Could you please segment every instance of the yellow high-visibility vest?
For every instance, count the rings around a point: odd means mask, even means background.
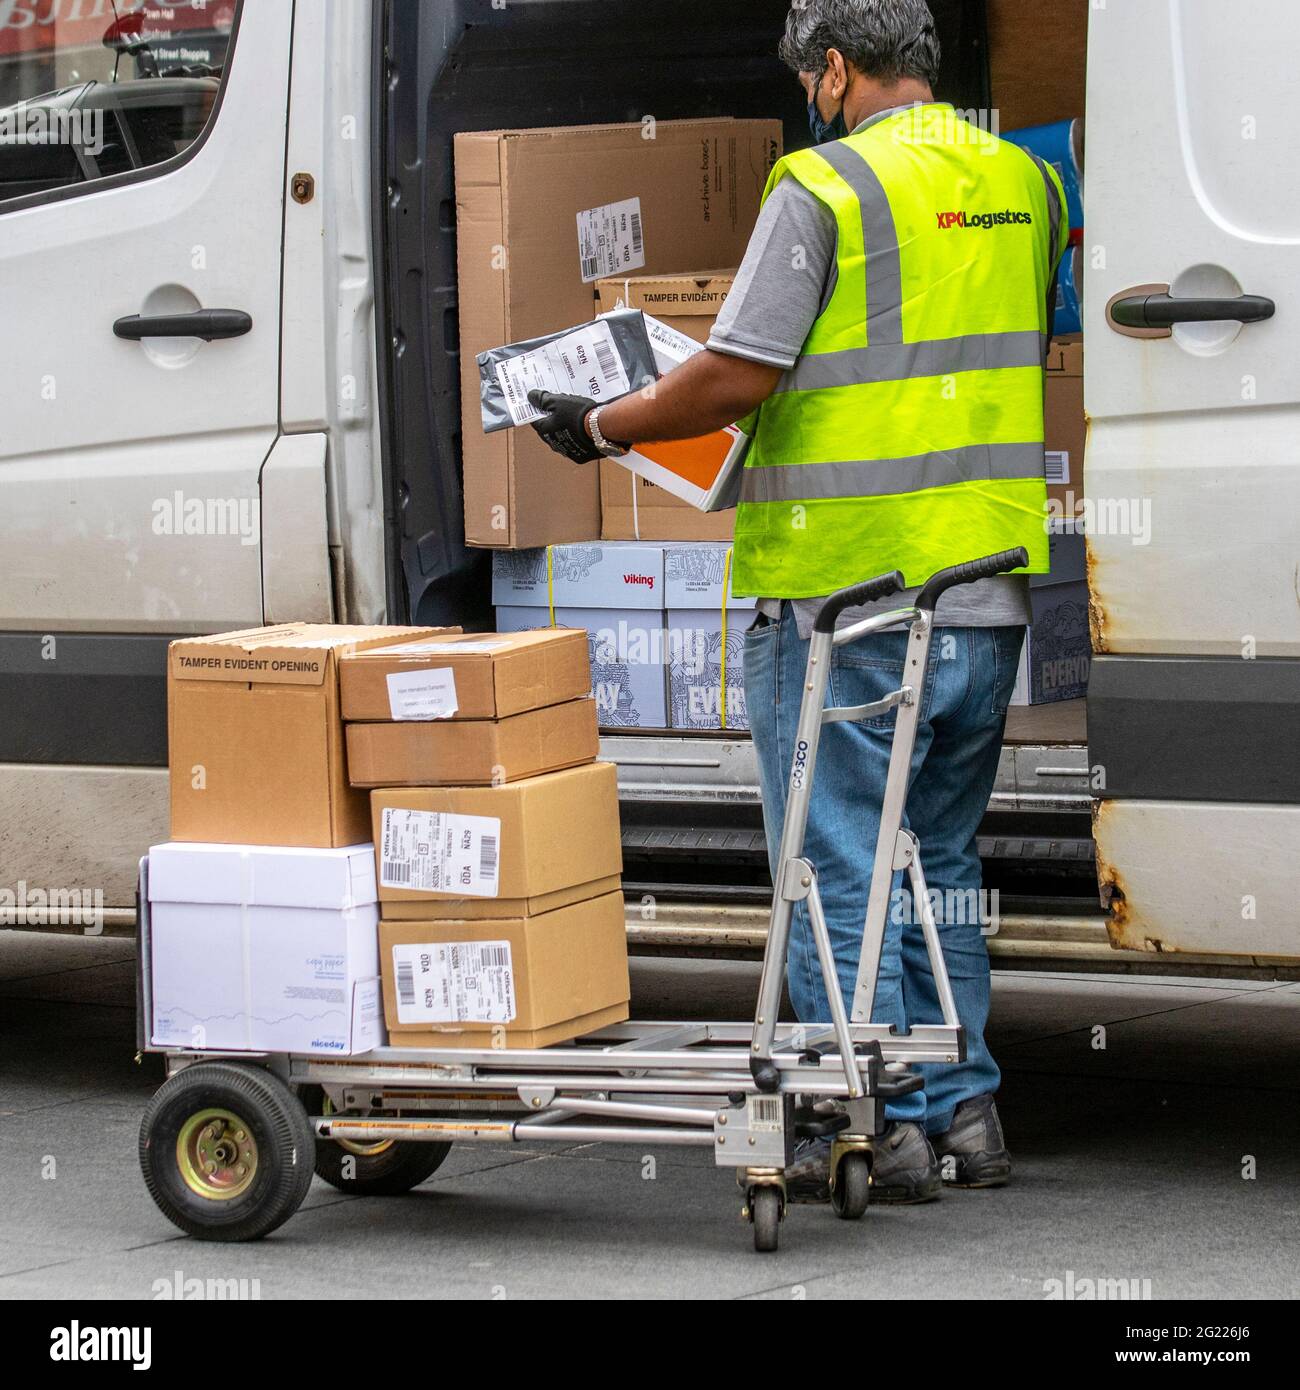
[[[952,564],[1021,545],[1030,553],[1029,573],[1048,572],[1044,467],[1044,370],[1049,286],[1069,239],[1063,187],[1051,166],[958,117],[951,106],[935,102],[888,114],[844,139],[788,155],[772,171],[765,198],[782,178],[795,178],[833,212],[838,230],[835,288],[808,335],[799,360],[747,424],[751,434],[735,528],[734,593],[791,598],[820,596],[885,571],[901,568],[910,587]]]

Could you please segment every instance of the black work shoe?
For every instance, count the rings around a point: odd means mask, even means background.
[[[822,1138],[811,1138],[797,1142],[792,1163],[785,1170],[786,1196],[789,1203],[826,1203],[830,1201],[829,1176],[830,1141]]]
[[[1008,1182],[1011,1174],[1011,1162],[993,1097],[985,1094],[963,1102],[955,1109],[952,1126],[946,1132],[932,1137],[933,1148],[939,1160],[943,1183],[963,1188],[1000,1187]]]
[[[920,1123],[894,1121],[874,1143],[871,1182],[871,1199],[872,1203],[911,1204],[928,1202],[940,1196],[942,1186],[939,1164]]]

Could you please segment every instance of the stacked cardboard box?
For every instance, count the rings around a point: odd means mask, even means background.
[[[493,597],[501,630],[518,631],[551,627],[585,629],[591,657],[592,692],[601,728],[613,731],[632,729],[747,729],[743,687],[743,636],[755,600],[730,597],[729,546],[721,543],[604,542],[494,555]]]
[[[367,797],[348,784],[339,688],[339,662],[347,653],[460,630],[288,624],[173,642],[168,653],[168,693],[172,842],[151,849],[149,859],[150,1032],[154,1044],[187,1048],[341,1054],[367,1051],[383,1041],[379,1013],[377,899]]]
[[[780,121],[726,119],[649,121],[631,124],[461,133],[455,143],[465,535],[471,545],[510,549],[601,538],[600,470],[565,463],[526,428],[485,435],[479,416],[478,353],[583,323],[593,316],[594,284],[604,276],[670,273],[682,267],[737,265],[747,246],[769,172],[782,152]]]
[[[629,999],[617,785],[614,766],[595,762],[598,740],[585,633],[563,630],[468,635],[356,653],[343,662],[341,692],[352,783],[369,788],[380,914],[379,948],[385,1018],[392,1046],[533,1047],[564,1040],[627,1017]]]

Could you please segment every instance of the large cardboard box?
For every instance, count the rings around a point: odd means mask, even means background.
[[[627,1018],[630,993],[622,892],[613,892],[534,916],[468,921],[384,921],[380,924],[380,950],[385,1015],[392,1045],[401,1047],[533,1048],[566,1040]]]
[[[602,729],[667,728],[666,667],[667,643],[664,612],[664,546],[629,542],[562,546],[493,555],[493,592],[497,626],[504,631],[542,628],[552,624],[586,630],[591,672],[591,689]]]
[[[157,1046],[222,1050],[272,1051],[330,1055],[364,1052],[384,1043],[379,1006],[378,916],[373,847],[368,843],[337,849],[307,849],[276,846],[170,843],[154,847],[149,853],[149,950],[151,962],[150,1037]]]
[[[730,591],[730,546],[714,544],[686,544],[665,547],[665,595],[667,606],[668,664],[670,722],[674,729],[707,730],[745,730],[749,728],[744,685],[744,632],[752,621],[756,598],[735,598]]]
[[[622,276],[603,279],[597,284],[599,312],[607,313],[621,306],[645,311],[660,374],[665,375],[690,356],[692,344],[704,344],[734,282],[734,269],[683,274]],[[734,509],[705,513],[613,459],[599,461],[602,511],[601,536],[605,539],[675,540],[730,540],[734,532]],[[692,448],[691,440],[644,447],[639,451],[651,460],[691,476],[689,469],[681,467],[681,455]]]
[[[420,721],[432,719],[496,719],[580,697],[588,692],[590,680],[587,646],[578,632],[549,632],[469,634],[354,653],[343,657],[340,670],[343,718],[349,721]]]
[[[1084,112],[1086,97],[1086,60],[1089,14],[1103,8],[1090,0],[1056,0],[1048,5],[1039,0],[989,0],[987,11],[989,65],[993,106],[999,117],[998,129],[1010,131],[1078,116]],[[1097,14],[1098,22],[1104,22],[1106,16]]]
[[[465,532],[469,544],[513,549],[600,536],[599,472],[558,458],[527,428],[485,435],[479,416],[478,353],[505,344],[531,339],[592,318],[595,281],[612,273],[669,272],[682,266],[739,264],[752,231],[768,175],[782,150],[780,121],[718,119],[463,133],[454,136],[456,183]]]
[[[1082,337],[1053,338],[1048,354],[1046,378],[1045,430],[1049,515],[1055,519],[1069,519],[1082,513],[1084,498],[1083,474],[1087,427],[1084,406],[1084,362]]]
[[[519,713],[497,720],[352,723],[346,726],[348,774],[353,787],[369,788],[402,786],[495,785],[594,761],[600,748],[594,701],[586,697]]]
[[[529,916],[618,889],[622,866],[617,777],[613,764],[598,763],[490,788],[384,788],[371,793],[377,875],[383,916],[393,919],[471,918]]]
[[[186,841],[336,847],[368,840],[370,821],[367,797],[350,789],[346,773],[338,680],[339,659],[350,651],[459,632],[455,629],[292,624],[179,640],[170,644],[168,662],[168,720],[172,840]]]

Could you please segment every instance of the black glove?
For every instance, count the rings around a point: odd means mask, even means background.
[[[535,389],[528,393],[528,401],[535,408],[546,412],[543,418],[532,422],[532,427],[551,449],[576,463],[586,463],[597,460],[602,456],[587,433],[584,423],[586,416],[598,403],[590,398],[573,395],[553,393]]]

